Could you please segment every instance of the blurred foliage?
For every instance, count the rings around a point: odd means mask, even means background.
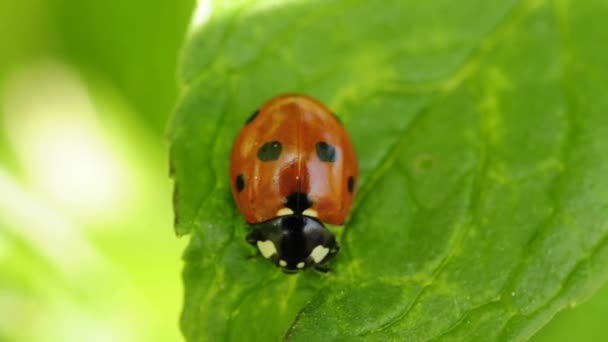
[[[2,38],[3,52],[0,56],[0,79],[4,79],[13,68],[47,57],[56,58],[66,62],[86,74],[102,78],[128,99],[136,114],[152,132],[164,132],[167,118],[174,105],[177,90],[176,85],[175,67],[183,37],[195,0],[179,1],[147,1],[141,0],[119,1],[28,0],[24,1],[0,1],[0,34]]]
[[[181,341],[177,323],[182,296],[179,278],[183,241],[176,239],[172,229],[171,188],[167,166],[166,121],[173,109],[177,94],[176,62],[195,1],[123,1],[28,0],[24,1],[0,1],[0,178],[0,317],[0,341]]]
[[[193,6],[193,0],[185,1],[147,1],[141,0],[119,1],[87,1],[57,0],[50,3],[52,23],[57,29],[57,34],[64,38],[58,44],[64,57],[93,72],[103,75],[127,98],[144,123],[149,125],[154,132],[164,131],[168,115],[174,106],[176,95],[176,83],[175,64]]]
[[[188,341],[225,340],[326,340],[360,338],[368,340],[527,340],[560,311],[585,300],[606,282],[608,260],[606,214],[608,206],[608,161],[603,157],[608,146],[608,104],[603,95],[608,78],[608,63],[598,45],[608,33],[599,23],[608,12],[608,3],[597,1],[579,3],[556,1],[376,2],[347,0],[329,2],[303,1],[282,2],[264,1],[212,2],[213,14],[187,41],[181,73],[184,90],[172,127],[172,160],[176,173],[178,232],[191,234],[184,276],[186,295],[181,327]],[[247,227],[231,199],[227,170],[231,141],[252,111],[269,98],[283,92],[304,92],[326,102],[344,120],[358,152],[361,168],[360,194],[341,240],[342,250],[332,274],[302,273],[289,278],[264,260],[246,260],[253,251],[243,240]]]

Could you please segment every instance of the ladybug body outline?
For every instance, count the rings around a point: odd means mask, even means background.
[[[264,257],[271,260],[285,272],[291,273],[310,267],[319,269],[338,252],[339,247],[332,233],[325,228],[323,223],[343,225],[348,215],[356,193],[356,182],[358,178],[358,168],[353,146],[345,129],[335,115],[321,103],[307,95],[287,94],[272,98],[252,114],[235,140],[232,151],[230,165],[230,174],[232,193],[239,209],[252,229],[246,240],[256,246]]]

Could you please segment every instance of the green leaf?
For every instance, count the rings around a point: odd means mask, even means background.
[[[203,27],[194,29],[185,46],[181,76],[184,90],[171,129],[171,149],[176,189],[177,234],[192,234],[184,259],[185,302],[180,326],[189,341],[233,340],[292,341],[365,339],[370,340],[526,340],[560,310],[589,296],[608,279],[608,96],[608,59],[606,53],[608,5],[607,1],[447,1],[265,1],[211,2],[214,12]],[[231,198],[227,168],[232,141],[249,115],[267,99],[284,92],[308,93],[326,103],[342,118],[354,142],[361,168],[360,192],[345,228],[337,227],[342,248],[330,274],[308,272],[289,277],[262,258],[249,258],[256,253],[244,240],[248,228]]]
[[[608,288],[607,284],[593,295],[592,299],[580,305],[572,305],[571,309],[562,311],[548,324],[539,331],[531,340],[534,342],[560,342],[583,341],[602,341],[608,333],[608,328],[605,323],[605,318],[608,317]]]

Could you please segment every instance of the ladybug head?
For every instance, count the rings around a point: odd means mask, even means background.
[[[300,270],[312,267],[323,270],[320,266],[330,260],[337,254],[339,247],[333,234],[324,227],[322,223],[313,218],[298,214],[280,217],[252,226],[253,230],[247,237],[247,241],[258,248],[261,254],[272,261],[286,273],[295,273]]]

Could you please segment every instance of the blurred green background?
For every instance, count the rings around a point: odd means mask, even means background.
[[[0,341],[179,341],[178,319],[182,303],[181,254],[187,238],[176,239],[172,227],[171,196],[172,188],[167,165],[166,123],[177,97],[176,65],[180,48],[195,1],[154,1],[0,0]]]
[[[0,206],[0,341],[179,341],[181,337],[177,323],[182,304],[181,265],[180,254],[187,240],[175,238],[172,230],[171,183],[167,175],[166,124],[178,95],[176,69],[180,47],[195,5],[193,1],[154,1],[0,0]],[[601,323],[608,315],[608,286],[590,301],[559,315],[534,338],[538,341],[600,340],[608,331]]]

